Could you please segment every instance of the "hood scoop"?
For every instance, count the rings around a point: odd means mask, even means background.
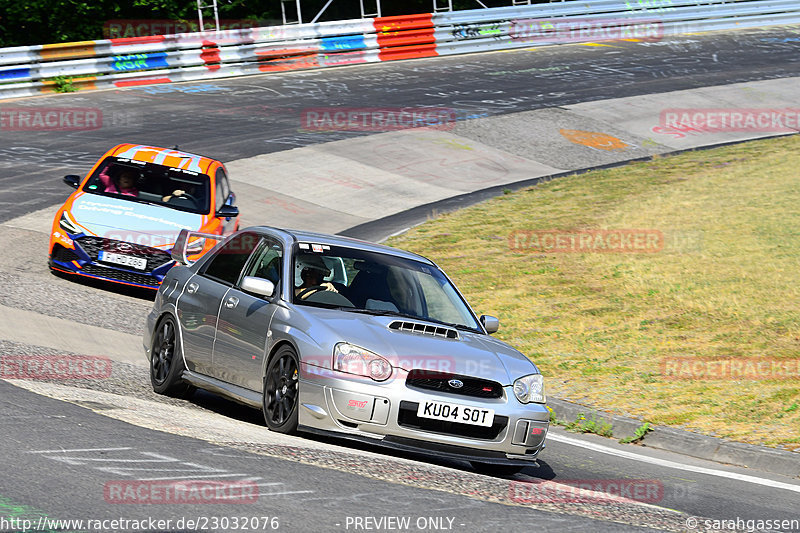
[[[402,321],[399,320],[391,322],[388,326],[389,329],[398,331],[442,337],[452,339],[458,339],[459,337],[457,330],[441,326],[435,326],[427,324],[408,321]]]

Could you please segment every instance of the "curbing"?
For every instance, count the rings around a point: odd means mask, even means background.
[[[800,453],[731,441],[674,428],[661,426],[652,426],[653,430],[647,433],[640,442],[644,446],[675,452],[697,458],[789,476],[796,478],[800,477]],[[548,404],[558,420],[572,421],[583,415],[587,418],[593,418],[612,424],[615,439],[632,436],[635,430],[643,424],[641,420],[610,414],[606,412],[559,399],[548,398]]]

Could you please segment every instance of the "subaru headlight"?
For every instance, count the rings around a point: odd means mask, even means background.
[[[334,369],[339,371],[368,377],[376,381],[383,381],[389,378],[392,373],[392,367],[388,360],[374,353],[360,347],[347,343],[338,343],[334,348]]]
[[[517,379],[514,383],[513,389],[516,397],[522,404],[533,403],[546,403],[546,397],[543,376],[540,374],[533,374]]]
[[[59,226],[70,234],[74,234],[81,233],[82,230],[72,218],[67,211],[63,211],[61,217],[59,221]]]

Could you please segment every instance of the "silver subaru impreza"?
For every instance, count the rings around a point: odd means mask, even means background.
[[[542,374],[525,355],[489,335],[500,327],[497,318],[483,315],[478,319],[449,278],[431,260],[402,250],[337,236],[254,226],[231,235],[192,265],[172,267],[164,279],[147,320],[144,342],[153,389],[161,394],[186,395],[199,387],[262,410],[269,429],[284,433],[304,431],[354,439],[402,450],[470,461],[476,469],[508,473],[532,464],[544,446],[549,420]],[[173,252],[173,258],[186,265],[186,250],[213,236],[183,230]]]

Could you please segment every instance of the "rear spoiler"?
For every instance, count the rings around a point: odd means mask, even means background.
[[[188,265],[192,263],[187,256],[187,250],[190,238],[196,237],[199,239],[210,239],[218,241],[224,240],[225,236],[221,235],[203,233],[186,229],[182,229],[179,234],[171,253],[171,258],[181,264]],[[201,251],[205,248],[205,244],[197,253]]]

